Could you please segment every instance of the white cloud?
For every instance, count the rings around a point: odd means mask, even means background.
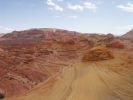
[[[96,4],[89,2],[84,2],[84,7],[91,10],[95,10],[97,8],[96,5]]]
[[[81,5],[77,4],[71,5],[73,4],[68,3],[68,8],[72,10],[78,10],[83,11],[84,9],[85,8]]]
[[[132,3],[128,3],[125,5],[117,5],[117,8],[119,8],[124,11],[133,13],[133,4]]]
[[[53,7],[51,8],[57,11],[63,12],[64,8],[63,10],[63,7],[62,7],[57,4],[52,0],[47,0],[47,5],[51,7]]]
[[[92,10],[96,10],[97,7],[96,4],[89,2],[83,2],[83,4],[74,4],[68,3],[68,8],[72,10],[82,11],[86,9]]]
[[[13,31],[14,29],[8,27],[0,26],[0,33],[7,33]]]
[[[97,7],[95,3],[90,2],[86,1],[87,2],[84,1],[81,3],[72,4],[71,2],[65,2],[65,0],[47,0],[47,2],[46,2],[49,7],[49,9],[58,11],[63,12],[65,8],[66,9],[67,8],[74,11],[84,11],[86,9],[87,10],[91,10],[92,11],[96,10]]]

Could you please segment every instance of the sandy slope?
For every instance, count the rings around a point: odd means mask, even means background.
[[[72,90],[73,90],[67,99],[68,100],[132,100],[133,96],[132,97],[133,91],[133,85],[127,81],[129,77],[121,76],[118,74],[114,72],[112,72],[102,68],[99,68],[100,66],[98,68],[97,64],[91,64],[93,65],[89,65],[89,67],[78,71],[80,72],[76,75],[78,76],[72,86]]]
[[[11,99],[14,100],[133,100],[133,81],[132,76],[133,78],[133,73],[132,71],[133,69],[130,64],[121,66],[123,63],[124,62],[119,61],[115,59],[116,60],[111,60],[89,63],[79,63],[72,67],[71,67],[63,72],[62,74],[58,79],[54,86],[46,90],[44,86],[43,88],[43,85],[35,90],[31,91],[30,93],[25,96],[16,98],[16,97]],[[6,100],[11,100],[10,98]]]

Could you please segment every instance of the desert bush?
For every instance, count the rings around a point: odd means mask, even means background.
[[[114,58],[112,52],[109,50],[107,50],[109,49],[103,46],[97,46],[95,47],[94,47],[87,52],[85,54],[82,59],[84,61],[92,61],[105,60]]]

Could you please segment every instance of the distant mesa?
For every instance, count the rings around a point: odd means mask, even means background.
[[[32,29],[21,31],[14,31],[10,33],[6,34],[2,36],[1,37],[1,44],[8,45],[25,44],[29,43],[28,44],[38,43],[45,40],[53,40],[53,38],[55,38],[57,36],[62,36],[62,37],[67,35],[72,36],[76,36],[74,35],[79,34],[78,32],[63,30],[63,29],[47,28],[35,28],[37,29]]]

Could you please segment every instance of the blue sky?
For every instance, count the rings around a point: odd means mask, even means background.
[[[123,34],[133,28],[133,0],[0,0],[0,33],[10,32],[11,31],[16,30],[20,30],[32,28],[41,28],[45,27],[50,28],[58,28],[65,29],[82,32],[95,33],[112,33],[116,35],[120,35]]]

